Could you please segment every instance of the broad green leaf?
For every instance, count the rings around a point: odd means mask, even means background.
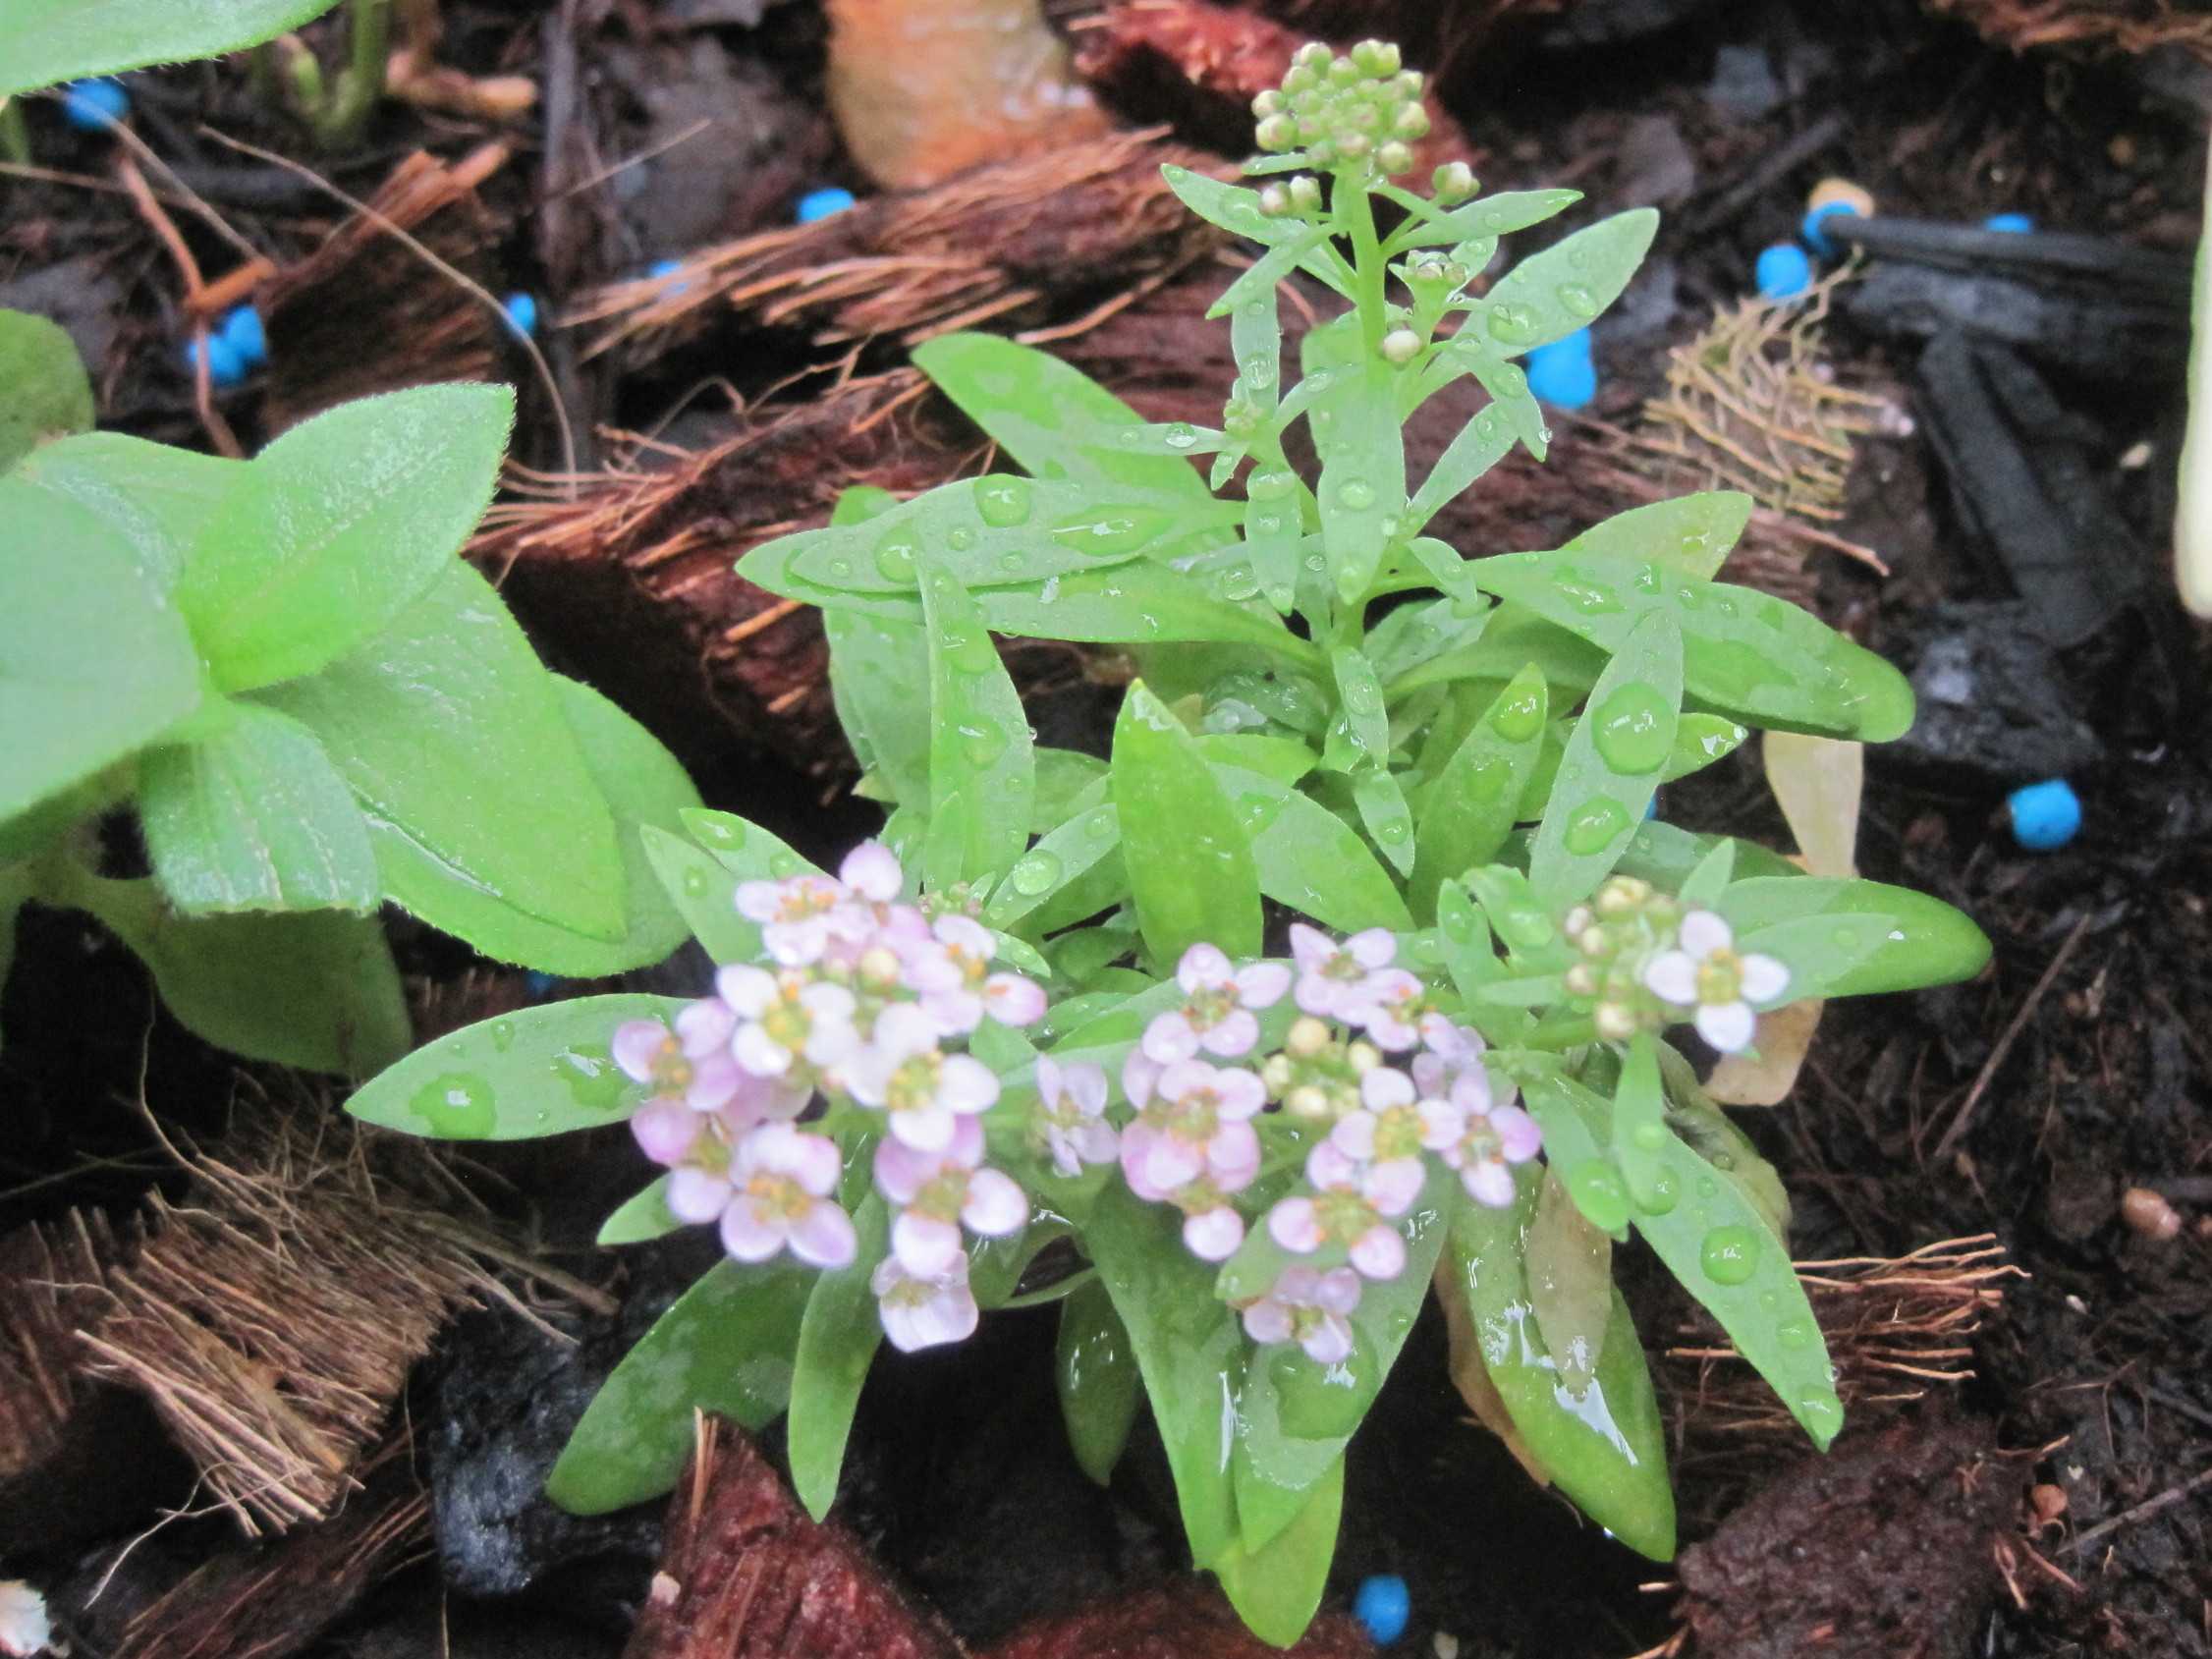
[[[365,646],[439,581],[489,505],[514,418],[514,393],[504,386],[437,384],[344,403],[283,433],[244,469],[187,555],[176,596],[217,685],[232,692],[274,685],[313,673]]]
[[[83,875],[68,900],[96,914],[145,964],[170,1014],[207,1042],[242,1055],[303,1070],[363,1077],[397,1060],[411,1044],[410,1023],[398,972],[377,918],[331,912],[183,916],[167,905],[151,880],[110,881]]]
[[[1411,220],[1391,238],[1391,251],[1423,247],[1450,246],[1472,240],[1502,237],[1548,220],[1582,198],[1580,192],[1563,189],[1543,189],[1523,192],[1506,192],[1480,196],[1424,220]]]
[[[1156,960],[1173,964],[1190,944],[1208,941],[1235,958],[1256,957],[1261,947],[1262,920],[1260,891],[1251,847],[1232,805],[1191,738],[1174,714],[1138,681],[1131,687],[1117,720],[1111,766],[1112,787],[1127,870],[1145,941]]]
[[[1707,491],[1665,500],[1625,511],[1577,534],[1560,550],[1563,554],[1603,556],[1659,561],[1677,574],[1703,581],[1712,579],[1742,535],[1754,505],[1751,496],[1736,491]]]
[[[1083,794],[1084,805],[1015,860],[986,903],[981,917],[987,925],[1002,930],[1012,928],[1040,908],[1076,887],[1105,859],[1119,852],[1119,821],[1114,807],[1107,800],[1107,781],[1102,779]]]
[[[297,28],[331,8],[334,0],[11,0],[0,16],[0,95],[35,89],[67,81],[183,60],[209,58],[260,43]]]
[[[870,1281],[873,1268],[884,1255],[890,1222],[883,1197],[871,1191],[854,1214],[859,1248],[852,1265],[817,1275],[799,1326],[791,1379],[791,1403],[786,1434],[788,1460],[794,1491],[816,1521],[825,1519],[835,1499],[846,1447],[860,1391],[884,1335]]]
[[[1172,1206],[1143,1203],[1118,1182],[1101,1190],[1085,1228],[1084,1241],[1103,1286],[1128,1333],[1175,1479],[1185,1530],[1195,1563],[1202,1567],[1218,1564],[1240,1543],[1231,1468],[1237,1421],[1236,1401],[1244,1377],[1247,1346],[1236,1314],[1213,1295],[1214,1270],[1182,1245],[1180,1216]]]
[[[1819,920],[1844,931],[1868,918],[1878,922],[1879,944],[1847,971],[1827,980],[1818,992],[1791,987],[1789,995],[1816,994],[1832,997],[1874,994],[1972,978],[1988,962],[1992,949],[1985,933],[1963,913],[1932,896],[1893,885],[1857,879],[1769,875],[1755,867],[1751,876],[1732,882],[1717,908],[1739,932],[1741,949],[1765,948],[1753,943],[1783,924]]]
[[[152,589],[167,596],[175,588],[187,552],[249,467],[247,463],[221,459],[118,433],[90,432],[46,445],[21,463],[15,477],[77,504],[117,531],[132,550],[140,573]]]
[[[1620,873],[1644,879],[1664,891],[1677,892],[1721,838],[1697,834],[1661,822],[1645,822],[1638,829],[1617,868]],[[1743,878],[1812,879],[1783,856],[1757,844],[1736,840],[1736,873]]]
[[[1416,835],[1416,858],[1408,894],[1414,914],[1433,915],[1441,883],[1495,859],[1510,830],[1542,743],[1547,708],[1544,677],[1531,666],[1508,684],[1453,753],[1424,802]]]
[[[1178,458],[1120,450],[1115,435],[1142,419],[1127,404],[1079,370],[1048,353],[998,336],[953,332],[915,346],[912,359],[966,414],[1025,470],[1040,479],[1066,478],[1110,490],[1137,492],[1139,499],[1209,507],[1213,498],[1191,466]]]
[[[925,560],[922,591],[927,630],[928,684],[932,731],[929,754],[931,811],[927,875],[936,890],[1001,873],[1016,861],[1026,847],[1034,791],[1033,740],[1021,699],[973,602],[957,577]]]
[[[1890,741],[1910,727],[1914,702],[1909,685],[1895,667],[1788,602],[1757,590],[1677,576],[1664,560],[1556,554],[1510,554],[1474,561],[1470,567],[1484,590],[1519,604],[1606,650],[1618,652],[1642,618],[1662,609],[1676,616],[1684,638],[1686,691],[1701,703],[1754,725],[1874,742]]]
[[[1302,344],[1306,376],[1324,373],[1330,377],[1308,413],[1307,422],[1321,466],[1317,494],[1324,553],[1337,597],[1349,605],[1364,596],[1373,583],[1385,549],[1398,531],[1406,506],[1403,432],[1397,415],[1395,371],[1385,359],[1363,353],[1355,316],[1309,331]]]
[[[486,956],[572,977],[603,977],[661,962],[678,950],[691,930],[648,857],[653,833],[675,829],[699,798],[680,763],[651,734],[604,696],[579,682],[552,675],[558,702],[613,816],[624,876],[627,930],[616,940],[596,939],[527,913],[454,876],[418,844],[380,825],[370,831],[386,892],[396,903],[465,940]]]
[[[1666,1438],[1641,1346],[1625,1302],[1616,1291],[1595,1375],[1579,1395],[1568,1388],[1534,1322],[1523,1262],[1523,1241],[1533,1217],[1541,1171],[1531,1164],[1521,1171],[1521,1200],[1515,1207],[1503,1210],[1463,1203],[1452,1227],[1440,1292],[1463,1299],[1477,1353],[1516,1429],[1561,1488],[1584,1513],[1632,1548],[1654,1560],[1670,1560],[1675,1549],[1676,1512],[1666,1465]]]
[[[1591,692],[1587,707],[1568,742],[1557,782],[1532,844],[1528,877],[1540,903],[1559,911],[1591,892],[1619,861],[1658,786],[1660,773],[1673,748],[1683,690],[1683,640],[1670,612],[1653,611],[1629,633]]]
[[[130,549],[117,532],[85,509],[24,482],[19,471],[0,479],[0,519],[10,542],[5,568],[0,568],[0,822],[131,754],[195,709],[203,695],[198,655],[181,618],[143,581]]]
[[[641,1094],[610,1056],[613,1033],[626,1021],[672,1021],[686,1000],[634,993],[576,998],[534,1007],[468,1026],[416,1050],[355,1092],[345,1110],[361,1121],[430,1138],[461,1140],[527,1140],[626,1121]]]
[[[1035,788],[1030,824],[1031,833],[1041,835],[1066,823],[1078,812],[1095,803],[1092,792],[1104,783],[1108,772],[1104,759],[1076,750],[1040,746],[1034,749]]]
[[[276,710],[235,701],[202,710],[220,719],[195,723],[192,742],[153,747],[141,761],[138,811],[152,867],[170,901],[186,914],[248,911],[374,910],[380,889],[375,857],[359,806],[311,733]]]
[[[0,307],[0,472],[5,472],[41,444],[67,435],[89,431],[95,416],[91,386],[69,333],[47,317]]]
[[[600,1247],[610,1247],[649,1241],[667,1236],[687,1225],[669,1210],[666,1200],[668,1177],[663,1174],[610,1213],[600,1227],[594,1241]]]
[[[1341,1459],[1310,1488],[1297,1516],[1263,1547],[1255,1550],[1239,1541],[1212,1565],[1224,1591],[1247,1628],[1264,1641],[1281,1648],[1297,1643],[1309,1626],[1323,1594],[1334,1554],[1341,1519],[1344,1473]]]
[[[785,1410],[790,1399],[793,1351],[816,1274],[786,1259],[757,1267],[725,1259],[706,1272],[657,1320],[609,1376],[577,1425],[546,1482],[547,1496],[574,1515],[601,1515],[657,1497],[674,1486],[694,1446],[694,1409],[728,1417],[748,1430],[761,1430]]]
[[[1470,307],[1459,338],[1468,342],[1466,349],[1497,350],[1512,357],[1583,328],[1619,297],[1647,251],[1659,224],[1659,213],[1648,207],[1621,212],[1576,233],[1517,264]],[[1448,341],[1443,352],[1452,356],[1455,348]]]
[[[761,943],[758,925],[738,914],[733,904],[739,877],[724,864],[688,838],[647,825],[640,832],[644,853],[661,892],[682,919],[682,924],[719,966],[756,960]]]
[[[1061,1308],[1055,1371],[1057,1390],[1070,1442],[1079,1466],[1099,1485],[1107,1485],[1124,1448],[1141,1398],[1142,1385],[1133,1344],[1106,1289],[1095,1278],[1068,1297]]]
[[[1329,928],[1350,933],[1371,926],[1410,927],[1412,921],[1392,878],[1357,833],[1317,802],[1279,781],[1244,767],[1215,762],[1212,771],[1248,836],[1260,893]]]
[[[1560,1385],[1576,1400],[1585,1396],[1599,1366],[1613,1313],[1612,1238],[1590,1225],[1555,1178],[1542,1181],[1536,1206],[1524,1237],[1524,1263],[1531,1314],[1546,1351],[1553,1356]]]
[[[1397,776],[1379,766],[1370,766],[1355,773],[1351,781],[1355,805],[1366,834],[1401,875],[1410,874],[1415,855],[1415,835],[1411,813]]]
[[[930,728],[927,703],[913,693],[927,679],[927,640],[918,625],[846,609],[823,610],[822,623],[830,648],[830,676],[835,706],[842,727],[864,773],[882,781],[894,802],[926,810],[929,803],[928,762]]]
[[[679,814],[683,829],[741,879],[785,879],[795,875],[825,873],[771,832],[734,814],[694,806]]]
[[[367,646],[319,673],[252,694],[313,730],[372,820],[388,890],[410,907],[435,890],[417,872],[402,876],[380,843],[407,841],[416,872],[442,865],[440,886],[475,886],[527,914],[611,943],[626,935],[625,870],[609,806],[564,711],[561,694],[489,583],[460,561],[449,561],[443,577]]]
[[[1467,420],[1434,463],[1410,501],[1401,523],[1408,532],[1417,532],[1442,509],[1495,466],[1512,448],[1519,433],[1505,412],[1493,402]]]

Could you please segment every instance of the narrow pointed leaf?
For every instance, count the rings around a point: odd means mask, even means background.
[[[1508,835],[1542,744],[1547,706],[1543,676],[1531,666],[1515,677],[1474,725],[1440,773],[1424,803],[1417,831],[1415,865],[1408,893],[1416,915],[1433,914],[1440,884],[1494,859]]]
[[[871,1270],[884,1254],[889,1222],[884,1200],[871,1191],[854,1215],[859,1249],[852,1265],[817,1275],[799,1326],[790,1389],[787,1452],[794,1491],[816,1521],[825,1519],[836,1497],[845,1451],[861,1388],[884,1335],[870,1283]]]
[[[931,719],[930,771],[930,881],[938,889],[1005,871],[1025,849],[1034,791],[1033,740],[1021,699],[970,596],[951,572],[929,564],[922,585],[927,632]]]
[[[1131,1339],[1105,1288],[1094,1280],[1069,1296],[1062,1304],[1055,1367],[1056,1387],[1072,1448],[1085,1474],[1102,1486],[1110,1481],[1142,1399],[1142,1382]]]
[[[1256,957],[1261,945],[1261,895],[1251,846],[1233,808],[1189,733],[1173,713],[1139,682],[1131,687],[1116,725],[1112,762],[1112,793],[1120,827],[1124,857],[1145,941],[1158,961],[1173,964],[1191,943],[1210,942],[1234,957]]]
[[[1656,210],[1639,208],[1623,212],[1575,233],[1516,265],[1469,310],[1461,335],[1472,344],[1514,356],[1558,339],[1585,326],[1617,299],[1641,262],[1660,222]]]

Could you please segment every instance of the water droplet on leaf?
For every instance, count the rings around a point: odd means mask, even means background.
[[[1700,1247],[1700,1265],[1706,1276],[1718,1285],[1737,1286],[1747,1282],[1756,1271],[1761,1246],[1756,1235],[1747,1227],[1729,1225],[1716,1228],[1705,1235]]]

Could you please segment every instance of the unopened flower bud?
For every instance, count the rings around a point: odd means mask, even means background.
[[[1272,219],[1288,215],[1292,209],[1292,198],[1287,189],[1279,183],[1271,183],[1258,191],[1258,204],[1262,213]]]
[[[1593,912],[1587,905],[1576,905],[1567,914],[1563,923],[1563,930],[1571,938],[1576,937],[1592,926],[1595,919]]]
[[[1271,1095],[1280,1098],[1290,1085],[1294,1073],[1293,1063],[1288,1055],[1279,1053],[1268,1057],[1261,1067],[1261,1077]]]
[[[1292,61],[1295,67],[1318,71],[1327,70],[1334,54],[1324,42],[1310,41],[1301,45],[1295,54]]]
[[[1376,152],[1376,164],[1385,175],[1395,176],[1410,171],[1413,165],[1412,152],[1406,143],[1397,139],[1392,139],[1382,144]]]
[[[1408,328],[1397,328],[1386,334],[1379,346],[1384,358],[1394,364],[1402,365],[1411,360],[1421,351],[1421,339],[1415,332]]]
[[[1394,88],[1402,98],[1419,98],[1423,90],[1426,82],[1420,71],[1408,69],[1398,73],[1393,83]]]
[[[1598,988],[1598,977],[1594,968],[1588,963],[1577,963],[1567,970],[1564,979],[1566,989],[1572,996],[1587,998],[1595,995]]]
[[[1295,102],[1303,94],[1312,92],[1320,83],[1317,72],[1301,66],[1295,67],[1286,74],[1281,84],[1282,92]]]
[[[1633,1013],[1621,1003],[1607,1002],[1599,1005],[1594,1012],[1594,1024],[1599,1035],[1609,1041],[1628,1041],[1636,1034],[1638,1023]]]
[[[1426,137],[1430,130],[1430,122],[1424,107],[1415,101],[1401,106],[1392,124],[1392,132],[1400,138],[1411,140]]]
[[[1360,41],[1352,48],[1351,59],[1361,73],[1375,79],[1387,78],[1398,74],[1402,63],[1400,48],[1394,43],[1371,38]]]
[[[1302,1016],[1292,1023],[1286,1036],[1285,1049],[1291,1055],[1300,1059],[1309,1059],[1326,1048],[1331,1040],[1331,1032],[1326,1023],[1312,1016]]]
[[[1361,1040],[1353,1042],[1347,1052],[1348,1062],[1355,1073],[1362,1076],[1380,1064],[1382,1057],[1379,1049],[1369,1042]]]
[[[1260,91],[1252,100],[1250,108],[1255,120],[1264,120],[1283,111],[1286,101],[1283,93],[1274,87]]]
[[[1649,898],[1651,891],[1647,883],[1631,877],[1613,877],[1601,886],[1596,896],[1596,909],[1602,916],[1620,916],[1631,913]]]
[[[1432,177],[1432,194],[1437,201],[1447,204],[1459,202],[1472,195],[1477,188],[1477,182],[1468,165],[1463,161],[1451,161],[1437,167]]]
[[[1294,1116],[1309,1119],[1317,1119],[1328,1115],[1329,1103],[1327,1093],[1319,1085],[1307,1083],[1291,1090],[1284,1100],[1285,1110]]]
[[[1576,948],[1588,957],[1601,957],[1607,954],[1612,944],[1611,937],[1602,925],[1590,925],[1575,936]]]
[[[1322,202],[1322,194],[1318,180],[1311,175],[1300,174],[1293,176],[1287,184],[1294,206],[1300,214],[1309,214],[1318,211]]]
[[[1363,78],[1358,68],[1350,57],[1337,57],[1328,65],[1327,80],[1334,85],[1341,87],[1350,87]]]
[[[1307,157],[1315,166],[1325,168],[1332,167],[1338,158],[1337,145],[1330,139],[1325,138],[1307,144]]]
[[[1298,124],[1294,118],[1285,113],[1273,113],[1258,122],[1255,132],[1255,138],[1260,148],[1272,152],[1280,152],[1290,149],[1298,139]]]
[[[1371,141],[1365,134],[1354,131],[1339,134],[1336,145],[1337,153],[1347,160],[1357,161],[1365,158],[1372,147]]]

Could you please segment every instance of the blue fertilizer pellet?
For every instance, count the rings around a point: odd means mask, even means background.
[[[1771,246],[1759,252],[1754,269],[1754,281],[1759,297],[1771,301],[1789,299],[1804,293],[1812,281],[1812,264],[1804,250],[1794,244],[1784,243]]]
[[[810,192],[799,199],[796,209],[796,221],[801,224],[811,224],[856,205],[856,198],[851,192],[840,187],[824,187]]]
[[[241,304],[227,314],[220,328],[220,338],[234,350],[248,368],[258,367],[267,361],[267,342],[263,323],[256,309],[251,304]]]
[[[1982,227],[1985,231],[2014,234],[2030,234],[2035,228],[2034,220],[2026,213],[2016,211],[2007,211],[1992,215],[1985,220]]]
[[[62,93],[62,111],[67,124],[81,131],[102,132],[127,118],[130,110],[130,95],[120,82],[112,78],[103,77],[71,83]]]
[[[2032,851],[2051,851],[2065,847],[2076,837],[2084,818],[2081,803],[2070,784],[2061,778],[2024,786],[2008,797],[2007,804],[2014,837],[2021,848]]]
[[[508,296],[502,304],[510,325],[520,336],[528,337],[536,333],[538,325],[538,306],[533,297],[525,293],[516,293]]]
[[[205,342],[208,371],[211,384],[218,388],[235,387],[243,382],[248,372],[248,364],[236,346],[223,333],[211,333]],[[188,373],[195,373],[198,365],[200,342],[196,339],[186,342],[183,357]]]
[[[1409,1588],[1404,1578],[1395,1575],[1376,1575],[1363,1579],[1355,1593],[1353,1612],[1374,1641],[1384,1645],[1394,1641],[1404,1633],[1410,1621],[1410,1601]]]
[[[1529,391],[1542,403],[1568,410],[1581,409],[1593,400],[1598,384],[1588,328],[1580,328],[1560,339],[1534,348],[1527,354],[1525,370]]]

